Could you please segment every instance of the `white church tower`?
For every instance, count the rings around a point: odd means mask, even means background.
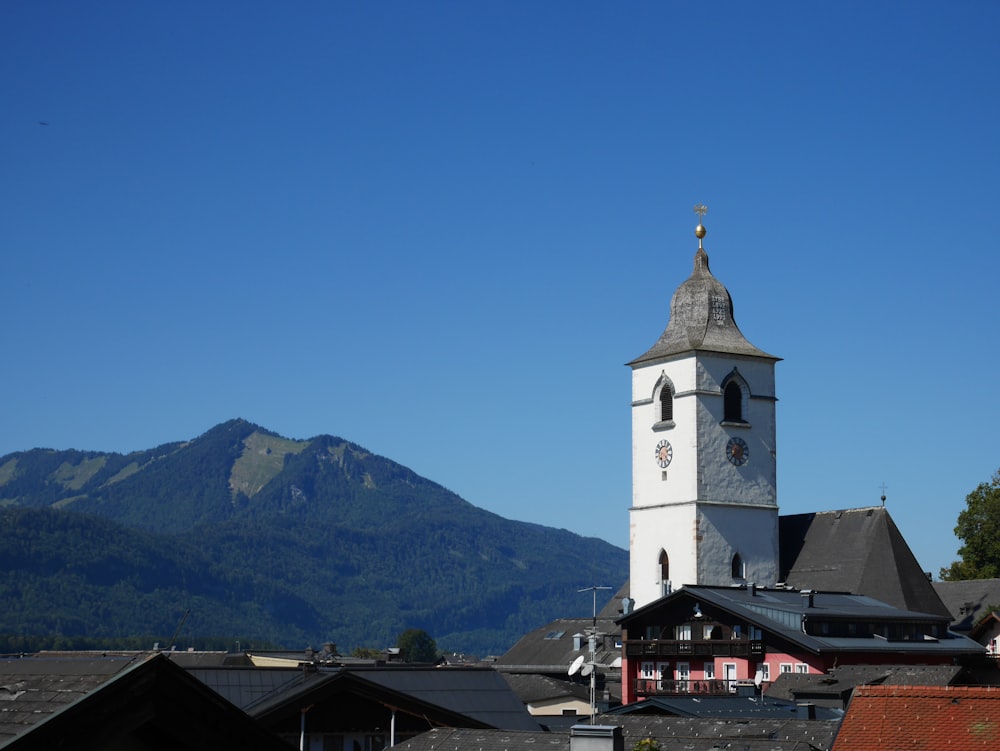
[[[732,300],[725,286],[712,275],[702,241],[707,231],[700,222],[694,232],[699,240],[692,275],[678,287],[672,298],[668,327],[652,347],[632,362],[632,411],[633,503],[630,512],[630,594],[638,608],[686,584],[725,585],[748,583],[775,585],[778,574],[778,510],[776,496],[776,438],[774,365],[780,359],[756,348],[742,334],[734,321]],[[701,217],[708,210],[701,204],[694,209]]]

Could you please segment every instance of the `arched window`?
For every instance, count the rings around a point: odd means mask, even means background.
[[[661,581],[665,581],[669,580],[669,558],[667,554],[664,550],[661,550],[658,561],[660,578]]]
[[[673,421],[673,388],[668,384],[664,384],[660,393],[660,422]]]
[[[745,566],[743,560],[739,554],[740,553],[735,553],[732,559],[731,567],[732,569],[731,573],[733,579],[741,579],[745,578]]]
[[[725,387],[724,392],[724,421],[731,422],[743,422],[742,406],[743,396],[742,391],[739,385],[735,380],[731,380]]]

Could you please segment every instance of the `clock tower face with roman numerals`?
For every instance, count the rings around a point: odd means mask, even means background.
[[[726,287],[710,272],[707,252],[698,244],[692,275],[673,294],[667,327],[649,350],[628,364],[632,370],[633,497],[630,512],[631,596],[640,607],[685,584],[729,585],[753,581],[761,585],[775,585],[777,578],[777,534],[775,388],[774,367],[778,359],[752,345],[734,323],[732,300]]]

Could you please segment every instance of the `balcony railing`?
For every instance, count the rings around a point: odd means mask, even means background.
[[[697,657],[740,657],[750,659],[762,657],[764,653],[764,642],[757,640],[736,639],[728,640],[627,640],[624,645],[626,658],[672,658]]]
[[[697,679],[653,679],[639,678],[634,681],[635,696],[639,697],[660,696],[688,696],[692,695],[719,696],[753,696],[766,689],[769,683],[765,682],[758,688],[753,681],[745,680]]]

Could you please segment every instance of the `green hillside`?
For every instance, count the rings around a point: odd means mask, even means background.
[[[589,602],[576,591],[595,582],[616,586],[627,577],[627,553],[605,542],[546,527],[508,520],[478,508],[402,466],[337,437],[321,436],[303,442],[286,439],[239,419],[217,426],[198,438],[128,455],[38,449],[0,457],[0,539],[5,573],[0,588],[0,634],[159,635],[166,640],[187,608],[192,611],[182,633],[190,641],[224,636],[296,647],[331,640],[344,647],[389,645],[404,628],[423,628],[435,637],[442,648],[483,654],[502,652],[525,632],[557,617],[589,614]]]

